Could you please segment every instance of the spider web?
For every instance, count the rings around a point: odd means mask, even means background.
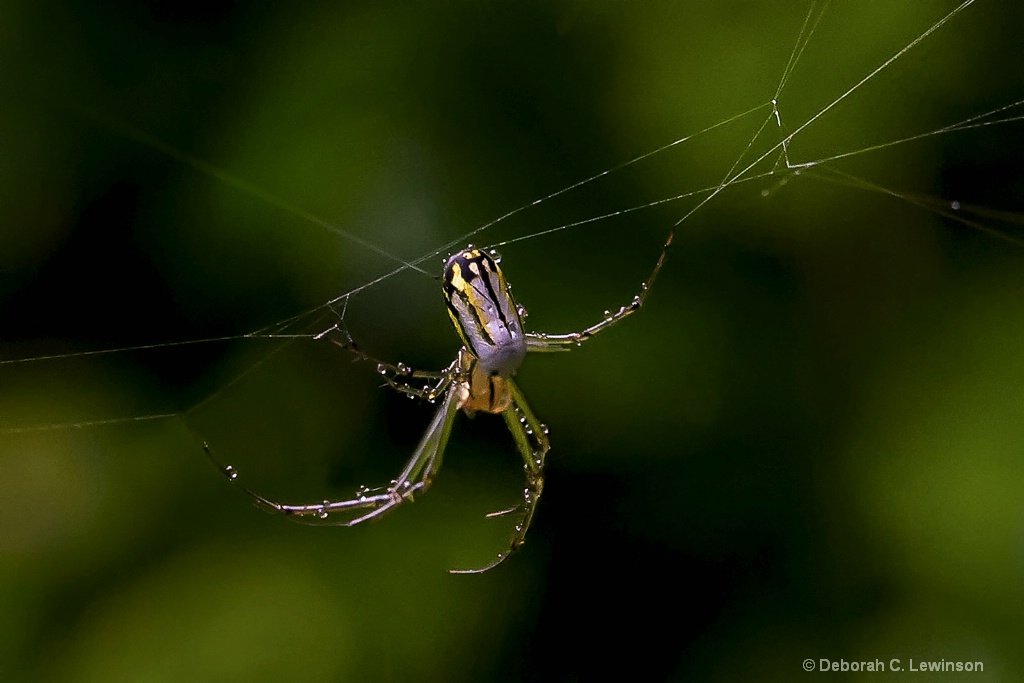
[[[863,30],[866,15],[819,1],[788,13],[790,35],[762,34],[751,45],[772,45],[771,81],[762,81],[757,94],[738,105],[731,101],[678,137],[660,137],[660,130],[678,126],[650,125],[630,143],[646,152],[609,158],[606,148],[524,186],[558,187],[508,199],[513,192],[497,193],[507,211],[469,201],[462,187],[451,194],[471,207],[467,214],[497,216],[473,222],[443,216],[407,216],[414,229],[397,234],[380,227],[391,218],[365,217],[363,231],[323,217],[327,212],[310,210],[306,188],[274,193],[263,168],[255,169],[253,182],[93,108],[73,105],[74,115],[89,125],[109,129],[116,137],[173,160],[186,178],[206,177],[225,194],[208,199],[249,227],[257,214],[269,213],[287,235],[298,225],[320,233],[339,246],[326,260],[348,276],[344,282],[319,259],[292,264],[312,275],[297,286],[299,298],[317,302],[295,313],[266,302],[272,322],[250,325],[247,317],[228,333],[186,339],[24,355],[14,353],[0,363],[2,371],[108,357],[146,358],[213,346],[234,348],[170,410],[141,411],[104,397],[105,415],[10,417],[5,434],[66,431],[70,428],[157,421],[185,416],[189,424],[217,424],[225,418],[215,408],[227,396],[254,391],[250,382],[268,382],[262,391],[274,393],[271,367],[283,353],[303,355],[279,371],[315,375],[321,365],[337,364],[338,349],[322,338],[353,338],[373,356],[436,368],[447,364],[455,345],[438,306],[436,275],[443,257],[469,243],[502,250],[509,276],[540,327],[557,333],[581,328],[599,318],[602,309],[628,303],[653,265],[661,241],[674,229],[679,243],[666,268],[672,271],[680,250],[714,234],[741,240],[759,239],[727,227],[737,208],[757,201],[784,215],[793,198],[837,192],[849,201],[891,200],[894,213],[909,207],[956,230],[978,231],[1019,245],[1019,208],[983,195],[975,202],[960,195],[940,196],[926,179],[915,178],[910,156],[944,150],[947,139],[978,149],[992,141],[983,135],[990,130],[1017,130],[1024,115],[1024,99],[979,93],[902,118],[892,111],[904,91],[950,96],[940,85],[949,77],[968,83],[969,71],[956,72],[957,61],[980,50],[974,21],[991,20],[992,6],[981,2],[946,3],[910,16],[885,16],[895,27],[877,37],[864,35],[864,53],[840,64],[828,57],[834,36]],[[261,443],[281,452],[314,448],[301,431],[327,433],[371,422],[371,410],[358,404],[376,385],[372,367],[358,367],[342,381],[304,390],[281,415],[297,427],[275,436],[280,427],[228,438],[242,452]],[[337,400],[345,395],[336,425],[310,429],[319,401]],[[49,397],[66,385],[32,368],[33,394],[54,407]],[[580,241],[603,244],[583,262],[574,255]],[[376,202],[389,202],[398,192],[391,186]],[[235,275],[244,265],[219,265]],[[745,55],[739,63],[753,64],[761,58]],[[726,67],[711,60],[705,70]],[[541,313],[546,305],[563,316]],[[74,383],[97,378],[87,373]],[[531,277],[525,264],[535,261]],[[449,232],[435,225],[456,225]]]

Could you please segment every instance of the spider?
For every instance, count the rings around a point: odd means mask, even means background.
[[[358,359],[377,363],[377,370],[389,385],[399,392],[440,405],[415,450],[398,476],[388,486],[375,489],[361,487],[353,499],[294,505],[275,502],[242,486],[261,508],[295,517],[310,517],[312,523],[352,526],[378,517],[428,489],[438,472],[454,420],[459,410],[471,416],[479,412],[502,415],[524,461],[526,480],[522,501],[510,508],[488,514],[488,518],[518,515],[508,548],[483,567],[472,569],[451,569],[451,573],[481,573],[496,567],[522,546],[543,490],[545,459],[550,447],[547,427],[535,416],[513,378],[528,352],[568,351],[640,309],[663,264],[675,231],[667,237],[655,265],[637,296],[616,312],[606,311],[602,320],[580,331],[561,334],[523,332],[524,309],[516,303],[502,271],[497,253],[469,246],[446,259],[442,281],[449,316],[463,344],[454,361],[440,372],[415,370],[402,363],[383,363],[359,350],[350,336],[337,324],[318,335],[354,353]],[[219,465],[231,481],[237,481],[237,473],[232,466]],[[351,513],[336,522],[327,518],[337,513]],[[344,333],[344,341],[328,337],[332,332]],[[217,462],[206,443],[202,444],[208,456]]]

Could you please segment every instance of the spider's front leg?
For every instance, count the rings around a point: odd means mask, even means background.
[[[456,386],[450,386],[418,446],[399,475],[386,487],[379,489],[360,489],[355,498],[339,501],[326,501],[309,504],[289,504],[273,501],[243,486],[238,482],[237,473],[230,465],[220,465],[205,442],[202,443],[205,452],[222,470],[232,482],[240,486],[261,508],[294,517],[299,521],[317,525],[352,526],[380,516],[405,501],[413,499],[414,495],[427,490],[438,472],[454,419],[459,409],[460,396]],[[331,517],[337,513],[357,513],[344,515],[339,519]]]
[[[499,553],[491,563],[477,569],[461,570],[448,570],[452,573],[482,573],[500,564],[523,545],[542,493],[544,483],[543,474],[547,452],[550,448],[547,427],[537,418],[529,407],[520,389],[511,379],[504,380],[512,400],[503,415],[524,460],[524,469],[526,473],[526,485],[521,503],[508,509],[489,514],[488,517],[502,517],[514,514],[519,514],[507,551]]]

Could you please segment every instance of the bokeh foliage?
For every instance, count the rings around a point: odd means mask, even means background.
[[[508,531],[481,516],[514,500],[522,483],[517,457],[500,419],[460,420],[441,477],[431,493],[380,522],[349,530],[302,527],[255,511],[204,459],[196,434],[264,494],[290,500],[318,500],[392,478],[429,420],[430,408],[380,390],[373,370],[326,343],[245,340],[0,367],[0,679],[18,681],[586,680],[621,664],[642,680],[785,681],[801,678],[804,658],[983,660],[986,680],[1018,680],[1021,669],[1024,514],[1023,249],[904,199],[819,181],[808,175],[735,186],[686,220],[646,310],[577,352],[530,358],[519,376],[536,412],[551,426],[553,448],[544,502],[523,553],[484,577],[450,577],[444,570],[486,562]],[[770,99],[807,11],[805,2],[767,3],[106,3],[6,3],[0,36],[0,285],[4,359],[242,334],[312,308],[393,268],[395,262],[340,235],[338,229],[411,260],[516,207]],[[802,134],[789,147],[794,160],[816,159],[931,130],[1021,98],[1020,14],[1006,3],[978,2]],[[505,271],[537,330],[579,329],[634,296],[670,226],[694,204],[678,202],[503,247]],[[1011,230],[1024,206],[1019,123],[925,139],[845,161],[839,168],[899,192],[1012,213],[980,217],[980,225]],[[953,2],[833,3],[779,100],[790,131],[953,8]],[[719,182],[767,114],[762,112],[503,223],[473,239],[487,245]],[[352,298],[345,321],[366,352],[424,367],[443,367],[456,351],[435,280],[410,270]],[[11,428],[175,412],[170,419],[15,432]]]

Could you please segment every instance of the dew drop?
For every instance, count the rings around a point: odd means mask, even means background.
[[[401,375],[408,375],[412,373],[412,368],[404,363],[399,362],[396,366],[397,373]]]
[[[541,423],[540,428],[541,426],[541,430],[545,435],[549,434],[549,429],[547,425],[543,423]]]
[[[386,365],[382,363],[378,363],[377,368],[376,367],[378,374],[385,375],[388,373],[388,369]]]
[[[611,321],[614,317],[611,311],[609,310],[605,310],[604,313],[604,319],[607,321]]]
[[[950,207],[953,211],[959,211],[961,207],[961,205],[959,201],[955,200],[951,202]]]
[[[232,465],[226,465],[223,470],[224,474],[226,475],[229,480],[233,481],[237,479],[238,473]]]

